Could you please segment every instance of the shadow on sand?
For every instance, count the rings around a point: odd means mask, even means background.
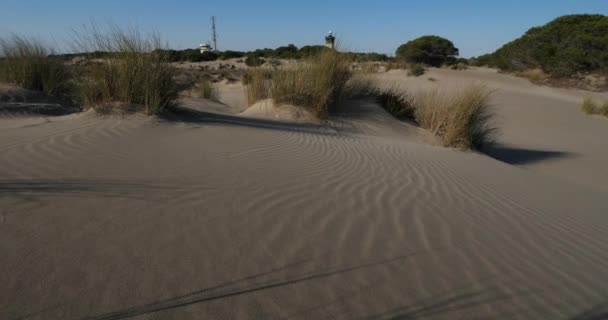
[[[497,160],[513,165],[523,165],[536,163],[551,160],[575,157],[578,155],[574,153],[557,151],[539,150],[535,150],[509,147],[501,145],[497,145],[483,149],[482,152]]]
[[[325,120],[318,123],[306,123],[290,122],[225,114],[196,110],[191,108],[178,106],[161,115],[160,118],[169,122],[177,122],[194,124],[234,125],[255,128],[298,132],[334,136],[338,134],[338,130],[342,133],[354,132],[352,127],[343,124],[337,121]]]
[[[91,197],[89,196],[102,197],[141,198],[141,192],[176,188],[173,186],[167,186],[156,184],[151,181],[147,182],[146,181],[137,183],[131,182],[108,180],[78,179],[0,179],[0,198],[3,196],[13,196],[25,198],[32,200],[32,198],[57,195],[79,197]]]
[[[608,320],[608,303],[603,304],[597,305],[589,310],[584,312],[569,319],[570,320]]]

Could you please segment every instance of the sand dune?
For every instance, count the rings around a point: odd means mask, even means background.
[[[495,101],[501,120],[503,149],[494,150],[495,159],[477,152],[462,152],[436,146],[427,132],[393,119],[375,105],[361,102],[327,123],[292,122],[240,115],[240,107],[189,100],[174,117],[156,119],[141,116],[101,117],[89,112],[36,122],[0,117],[0,319],[275,319],[601,319],[608,311],[608,216],[606,159],[608,150],[599,137],[607,136],[608,121],[583,115],[575,108],[579,93],[533,87],[516,79],[482,70],[460,71],[434,70],[421,78],[404,80],[412,88],[482,79],[502,88]],[[397,73],[381,75],[387,84],[404,79]],[[569,158],[542,152],[577,153]]]

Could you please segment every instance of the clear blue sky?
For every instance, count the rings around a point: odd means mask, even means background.
[[[120,25],[136,24],[142,29],[156,30],[161,33],[172,47],[180,49],[194,47],[210,38],[210,15],[218,16],[219,49],[246,50],[267,47],[273,48],[291,43],[298,46],[321,43],[325,34],[330,30],[335,31],[345,46],[352,51],[373,51],[390,54],[401,44],[422,35],[435,34],[451,39],[461,51],[461,56],[468,57],[490,52],[521,35],[531,27],[544,24],[561,15],[577,13],[593,13],[608,14],[608,0],[425,0],[421,1],[389,0],[364,1],[352,0],[263,1],[239,0],[92,0],[1,0],[0,21],[0,38],[14,32],[56,42],[61,46],[70,41],[71,30],[94,19],[98,22],[110,21]]]

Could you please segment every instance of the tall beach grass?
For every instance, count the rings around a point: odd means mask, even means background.
[[[415,100],[415,117],[420,126],[429,130],[442,139],[445,146],[466,149],[479,149],[493,142],[496,129],[493,125],[492,120],[493,114],[490,109],[489,99],[494,92],[484,85],[476,84],[467,87],[457,94],[449,94],[439,91],[431,91],[418,95]]]
[[[351,77],[349,57],[334,50],[326,49],[314,56],[296,65],[272,70],[266,69],[255,69],[251,71],[247,81],[248,99],[250,104],[264,98],[272,98],[276,105],[287,104],[309,108],[320,118],[328,116],[341,99],[343,95],[343,91],[347,82]]]
[[[56,96],[65,94],[69,92],[71,75],[66,65],[59,58],[50,56],[54,51],[41,42],[33,39],[29,39],[18,35],[13,35],[6,39],[0,39],[0,81],[10,83],[25,88],[42,92],[47,95],[52,96]]]
[[[97,60],[87,68],[85,78],[81,81],[80,90],[83,103],[85,107],[93,107],[114,104],[142,108],[147,114],[157,114],[170,105],[177,96],[176,84],[173,79],[174,69],[169,63],[169,57],[162,49],[166,48],[157,34],[145,35],[135,28],[123,29],[113,25],[101,28],[94,24],[83,27],[82,31],[76,32],[76,47],[82,52],[106,52],[105,58]]]

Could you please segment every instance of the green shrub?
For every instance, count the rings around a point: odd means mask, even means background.
[[[68,93],[69,89],[71,75],[67,67],[59,56],[48,56],[52,51],[47,48],[40,42],[15,35],[8,39],[0,39],[0,54],[3,58],[0,61],[0,80],[20,86],[28,89],[40,91],[47,95],[54,96],[60,95]]]
[[[245,60],[245,64],[250,67],[257,67],[262,66],[265,62],[265,60],[259,57],[252,55],[250,56],[248,56]]]
[[[439,67],[459,55],[459,51],[451,41],[437,36],[423,36],[400,46],[396,52],[396,57],[411,63],[422,64]]]
[[[423,65],[419,64],[413,64],[408,67],[408,75],[417,77],[421,76],[425,74],[426,70]]]
[[[81,82],[80,88],[83,104],[87,107],[95,107],[107,104],[118,104],[130,107],[134,105],[142,108],[149,114],[158,114],[176,98],[176,85],[173,79],[174,69],[168,64],[169,56],[162,49],[161,40],[157,35],[143,36],[136,30],[123,30],[115,26],[108,26],[107,30],[103,30],[93,25],[77,35],[77,43],[83,51],[101,51],[113,53],[104,59],[87,67],[85,77]]]

